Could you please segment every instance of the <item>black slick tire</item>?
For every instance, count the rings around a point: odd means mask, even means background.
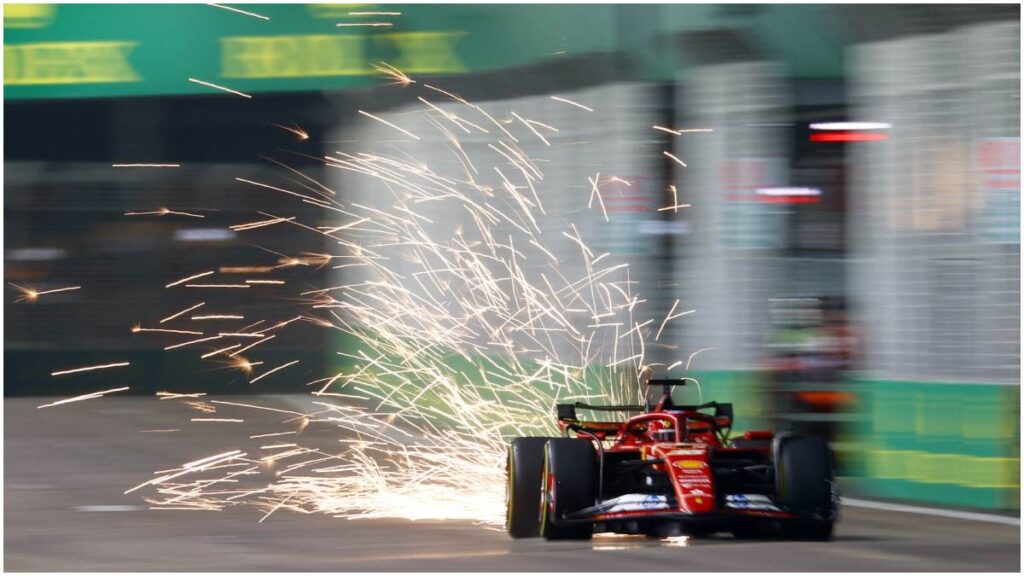
[[[589,523],[562,525],[556,525],[566,513],[580,510],[595,504],[597,466],[595,449],[589,440],[564,438],[549,440],[546,445],[541,485],[540,511],[541,515],[541,536],[548,540],[589,540],[593,534],[593,524]]]
[[[777,500],[787,510],[796,514],[800,517],[783,524],[783,532],[786,537],[805,540],[829,540],[832,535],[836,512],[833,495],[834,483],[832,457],[826,441],[820,438],[789,435],[781,435],[776,439],[774,447]]]

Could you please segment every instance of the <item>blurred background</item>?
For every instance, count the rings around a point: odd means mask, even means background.
[[[794,428],[827,435],[834,443],[850,495],[1001,511],[1019,510],[1020,300],[1020,13],[1015,5],[593,5],[241,5],[267,20],[206,5],[6,5],[4,9],[4,281],[41,290],[77,285],[83,288],[19,303],[16,288],[4,287],[4,396],[66,396],[130,383],[133,394],[188,387],[223,393],[303,393],[303,383],[329,374],[346,344],[309,325],[265,346],[264,360],[303,358],[293,377],[247,384],[245,377],[209,367],[189,351],[164,351],[167,340],[130,330],[196,303],[195,294],[163,290],[168,282],[209,269],[232,275],[284,263],[290,283],[321,288],[338,274],[309,254],[328,252],[317,235],[277,226],[240,235],[226,227],[284,211],[327,226],[339,223],[321,210],[236,181],[236,176],[287,187],[303,180],[289,166],[347,195],[360,193],[316,159],[350,143],[380,141],[392,132],[358,114],[361,109],[397,123],[409,117],[414,98],[383,79],[370,63],[385,61],[421,82],[434,83],[480,104],[512,110],[560,128],[546,154],[547,203],[571,213],[597,248],[626,258],[647,297],[664,316],[676,299],[699,313],[668,326],[650,361],[671,363],[683,352],[707,348],[687,375],[701,379],[705,398],[736,402],[738,429]],[[263,306],[306,308],[268,287],[262,296],[204,295],[207,305],[257,318]],[[633,185],[607,194],[610,223],[583,208],[595,170],[619,176]],[[48,377],[56,369],[102,362],[130,358],[131,371],[62,380]],[[205,217],[129,218],[123,212],[164,206]],[[424,161],[448,154],[439,140],[418,143]],[[176,169],[123,170],[113,163],[177,163]],[[554,93],[596,110],[588,117],[547,97]],[[192,82],[191,77],[254,95],[248,100]],[[359,11],[401,13],[370,18],[387,26],[368,26]],[[657,210],[672,203],[671,186],[687,209]],[[674,134],[651,127],[714,130]],[[666,149],[688,166],[666,161]]]

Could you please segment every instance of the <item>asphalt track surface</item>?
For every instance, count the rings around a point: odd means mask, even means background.
[[[326,516],[280,512],[259,523],[261,513],[249,507],[217,512],[149,510],[136,494],[123,495],[122,491],[152,476],[153,471],[236,447],[233,439],[270,431],[280,419],[251,411],[219,414],[229,418],[245,414],[244,424],[188,423],[197,413],[183,404],[149,398],[110,397],[37,410],[36,406],[53,399],[4,399],[4,563],[9,571],[707,571],[1020,571],[1020,526],[846,507],[833,542],[735,541],[728,534],[671,547],[656,539],[598,537],[589,542],[513,541],[501,532],[462,522],[415,522],[400,520],[343,520]],[[229,398],[235,401],[281,406],[282,398]],[[303,433],[329,441],[332,431],[310,429]],[[139,430],[181,428],[178,433],[140,434]]]

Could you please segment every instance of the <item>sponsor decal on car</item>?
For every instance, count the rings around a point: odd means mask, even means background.
[[[666,455],[671,456],[691,456],[702,455],[706,452],[702,450],[690,449],[673,450]]]
[[[726,496],[726,507],[736,509],[778,511],[779,509],[774,504],[768,496],[761,494],[730,494]]]
[[[600,512],[605,513],[647,510],[665,509],[669,507],[667,496],[655,494],[627,494],[603,501],[598,507]]]

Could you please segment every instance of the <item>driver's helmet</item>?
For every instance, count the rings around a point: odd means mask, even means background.
[[[663,428],[665,429],[656,430],[652,431],[653,439],[657,442],[674,442],[676,439],[676,433],[674,428]]]
[[[676,432],[674,427],[671,427],[671,423],[667,421],[656,420],[650,424],[649,432],[652,439],[657,442],[673,442],[676,438]]]

